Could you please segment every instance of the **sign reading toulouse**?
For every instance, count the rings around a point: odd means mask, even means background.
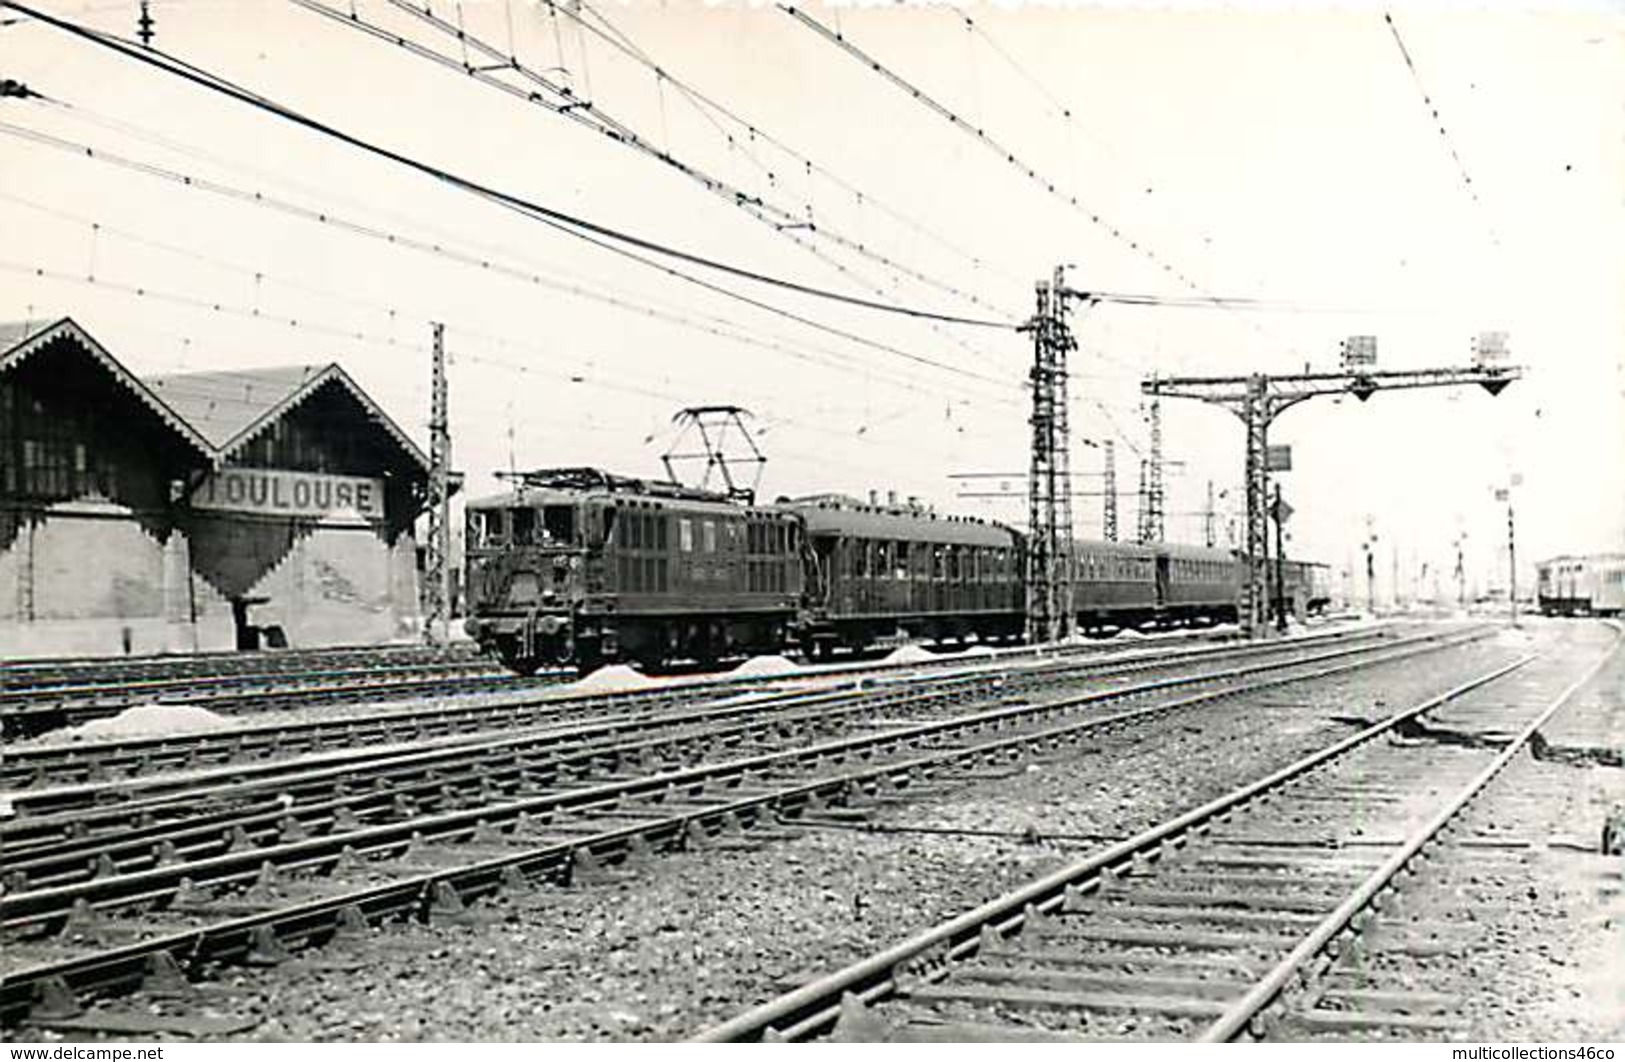
[[[191,499],[192,507],[199,509],[291,516],[320,517],[333,513],[352,512],[370,520],[382,520],[384,516],[384,493],[382,479],[294,471],[248,468],[223,468],[205,479]]]

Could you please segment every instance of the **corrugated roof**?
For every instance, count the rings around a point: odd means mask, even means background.
[[[409,459],[427,475],[430,462],[417,445],[335,362],[324,365],[298,365],[246,370],[171,374],[149,378],[148,383],[208,439],[219,461],[224,461],[264,429],[321,388],[330,384],[344,389],[366,412],[370,420],[385,430]]]
[[[147,384],[218,449],[223,449],[241,434],[264,418],[327,368],[322,365],[300,365],[236,371],[191,372],[147,377]]]
[[[211,448],[207,440],[139,378],[132,374],[78,324],[67,316],[49,321],[0,322],[0,374],[10,371],[58,340],[68,339],[90,354],[110,375],[202,455],[211,456]]]

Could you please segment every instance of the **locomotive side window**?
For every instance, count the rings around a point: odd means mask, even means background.
[[[488,537],[486,513],[470,509],[467,513],[467,526],[466,543],[468,547],[477,549],[486,547]]]
[[[713,553],[717,552],[717,531],[715,522],[708,519],[701,522],[702,540],[702,548],[704,552]]]
[[[681,551],[686,553],[693,552],[694,544],[693,521],[687,518],[680,518],[678,522],[679,538],[679,546]]]

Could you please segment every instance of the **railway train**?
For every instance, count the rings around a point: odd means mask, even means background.
[[[1584,556],[1562,556],[1537,564],[1537,603],[1542,614],[1552,616],[1597,615],[1602,616],[1620,615],[1625,609],[1625,552]]]
[[[709,663],[726,656],[800,650],[815,658],[901,636],[944,643],[1012,644],[1024,636],[1025,542],[1021,533],[996,522],[936,514],[915,505],[869,504],[833,493],[757,504],[670,483],[620,476],[592,468],[563,468],[512,474],[513,489],[466,504],[466,631],[512,670],[526,674],[546,664],[574,664],[583,670],[621,659],[653,667],[678,658]],[[1240,556],[1228,550],[1173,545],[1075,541],[1073,594],[1078,626],[1085,631],[1153,624],[1210,624],[1235,620],[1242,576]],[[1293,608],[1300,613],[1326,607],[1324,567],[1287,561],[1283,581]]]

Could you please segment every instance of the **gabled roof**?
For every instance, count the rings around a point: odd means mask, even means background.
[[[300,365],[247,370],[186,373],[150,377],[146,382],[207,439],[217,462],[226,460],[270,425],[329,383],[342,388],[364,409],[370,420],[380,426],[412,461],[427,474],[430,462],[416,444],[335,362],[324,365]]]
[[[132,374],[78,324],[67,316],[52,321],[0,322],[0,375],[12,371],[60,339],[70,340],[91,356],[117,384],[128,391],[202,456],[212,456],[213,449],[207,440],[144,382]]]

